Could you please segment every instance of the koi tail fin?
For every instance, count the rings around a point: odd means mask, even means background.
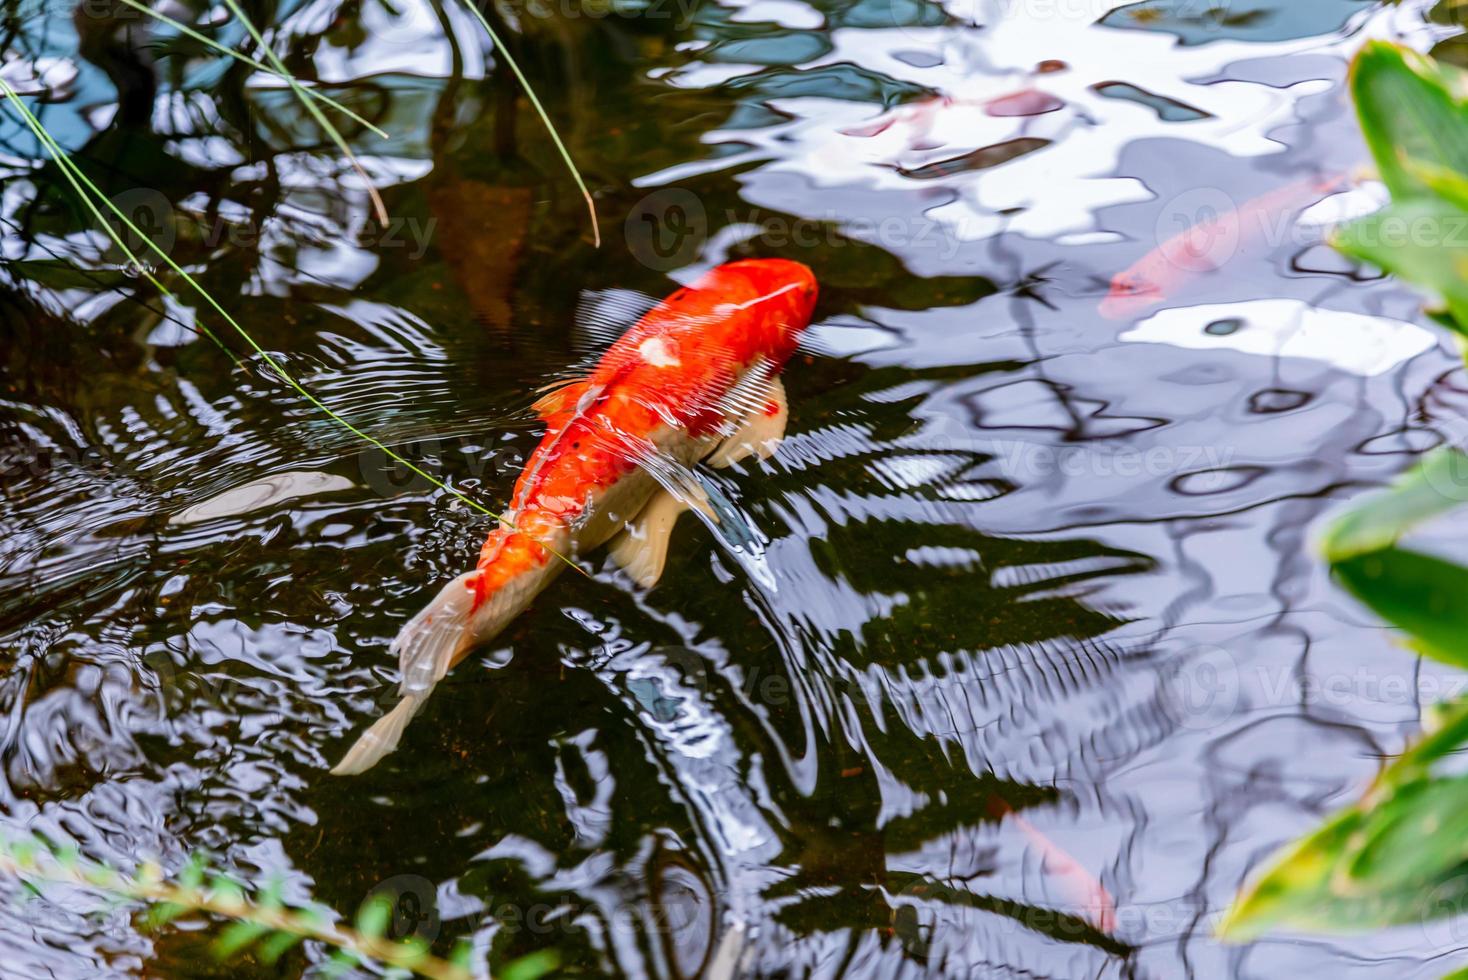
[[[399,659],[402,701],[362,735],[331,773],[338,775],[354,775],[366,771],[395,749],[406,727],[450,668],[476,640],[473,619],[475,592],[478,570],[460,576],[445,585],[430,603],[402,628],[390,649]]]
[[[373,767],[383,758],[395,750],[407,725],[416,714],[425,699],[421,696],[409,695],[401,700],[396,707],[375,722],[355,743],[339,763],[330,770],[333,775],[357,775]]]

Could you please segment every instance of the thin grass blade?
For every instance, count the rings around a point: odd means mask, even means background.
[[[389,224],[389,217],[383,201],[368,175],[340,133],[309,97],[306,90],[289,71],[250,20],[235,0],[223,0],[225,5],[260,47],[267,60],[287,83],[316,122],[328,135],[362,179],[379,223],[385,227]]]
[[[220,53],[233,58],[259,71],[285,79],[288,77],[274,68],[220,43],[185,24],[136,0],[120,0],[125,4],[171,27],[180,33]],[[331,107],[383,139],[390,139],[389,134],[346,106],[313,88],[302,86],[302,90],[306,95]]]
[[[486,30],[496,50],[502,57],[524,90],[529,100],[548,132],[559,154],[566,165],[579,189],[587,208],[592,227],[595,247],[599,247],[601,242],[598,219],[593,199],[576,165],[544,108],[518,65],[502,42],[497,33],[473,0],[465,0],[466,6]]]

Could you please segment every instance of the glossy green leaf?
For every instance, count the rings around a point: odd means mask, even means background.
[[[1455,666],[1468,667],[1468,594],[1468,569],[1449,561],[1403,549],[1388,548],[1333,563],[1333,571],[1344,586],[1381,618],[1405,631],[1410,645],[1419,652]]]
[[[461,939],[454,946],[448,958],[448,962],[468,972],[472,972],[474,963],[474,947],[469,941]]]
[[[1366,44],[1352,65],[1351,86],[1363,132],[1384,182],[1398,201],[1430,192],[1425,183],[1404,164],[1409,159],[1468,174],[1468,110],[1451,90],[1461,87],[1453,72],[1406,48],[1379,41]]]
[[[1443,724],[1384,770],[1360,802],[1331,817],[1319,830],[1285,849],[1264,874],[1239,896],[1218,928],[1219,937],[1231,941],[1248,941],[1269,929],[1284,928],[1315,932],[1340,932],[1413,923],[1458,915],[1468,909],[1468,775],[1452,772],[1443,762],[1468,740],[1468,703],[1467,699],[1445,706]]]
[[[1357,258],[1373,263],[1407,281],[1426,288],[1440,295],[1453,315],[1460,333],[1468,331],[1468,211],[1443,200],[1418,197],[1394,202],[1376,213],[1349,223],[1335,230],[1333,241],[1336,247]]]
[[[1389,489],[1354,504],[1328,531],[1323,544],[1324,556],[1329,561],[1336,562],[1395,545],[1403,534],[1431,518],[1444,514],[1468,501],[1468,456],[1455,449],[1444,449],[1430,455],[1396,481]]]
[[[199,888],[203,882],[208,859],[203,852],[193,852],[178,876],[178,882],[182,888],[190,890]]]
[[[1468,175],[1439,165],[1410,158],[1406,158],[1403,165],[1428,188],[1432,195],[1457,207],[1468,210]]]

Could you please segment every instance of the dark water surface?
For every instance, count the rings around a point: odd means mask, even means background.
[[[1459,31],[1428,4],[1324,0],[1205,2],[806,0],[509,7],[515,49],[596,193],[606,242],[596,251],[571,182],[469,16],[451,4],[326,2],[254,11],[285,30],[287,62],[393,134],[351,139],[396,222],[376,228],[360,181],[284,89],[213,58],[159,57],[155,93],[135,57],[60,6],[7,6],[7,51],[45,59],[59,82],[41,116],[94,177],[323,400],[467,492],[499,505],[539,436],[531,392],[594,358],[634,304],[733,256],[780,255],[809,263],[823,284],[817,323],[787,373],[791,434],[772,461],[714,475],[762,544],[739,553],[685,517],[662,584],[641,592],[597,560],[595,577],[563,576],[493,648],[456,669],[387,763],[357,779],[325,771],[395,695],[390,638],[445,580],[470,566],[490,523],[333,427],[237,342],[238,366],[192,327],[224,328],[170,272],[171,299],[127,273],[13,115],[0,113],[4,278],[0,388],[0,825],[38,830],[121,866],[150,853],[172,867],[201,847],[245,877],[271,873],[349,915],[376,889],[400,896],[397,934],[473,938],[494,966],[554,946],[569,976],[1438,977],[1464,942],[1448,928],[1222,947],[1210,938],[1217,915],[1262,856],[1347,800],[1461,678],[1418,663],[1326,580],[1311,537],[1338,504],[1464,428],[1468,381],[1410,292],[1322,246],[1322,225],[1373,198],[1339,180],[1366,161],[1342,84],[1347,58],[1368,37],[1396,37],[1425,50]],[[201,931],[143,932],[134,915],[78,897],[0,915],[0,976],[301,976],[326,958],[309,944],[278,967],[210,964]],[[1241,206],[1201,257],[1166,265],[1163,303],[1102,311],[1109,281],[1174,233]]]

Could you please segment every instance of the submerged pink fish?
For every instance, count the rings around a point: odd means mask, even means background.
[[[1249,247],[1283,228],[1280,216],[1297,212],[1321,196],[1336,191],[1347,178],[1340,176],[1329,178],[1311,178],[1290,183],[1252,199],[1227,212],[1206,214],[1156,247],[1111,280],[1109,291],[1098,307],[1100,314],[1109,319],[1132,319],[1173,296],[1193,277],[1216,270],[1240,249]]]

